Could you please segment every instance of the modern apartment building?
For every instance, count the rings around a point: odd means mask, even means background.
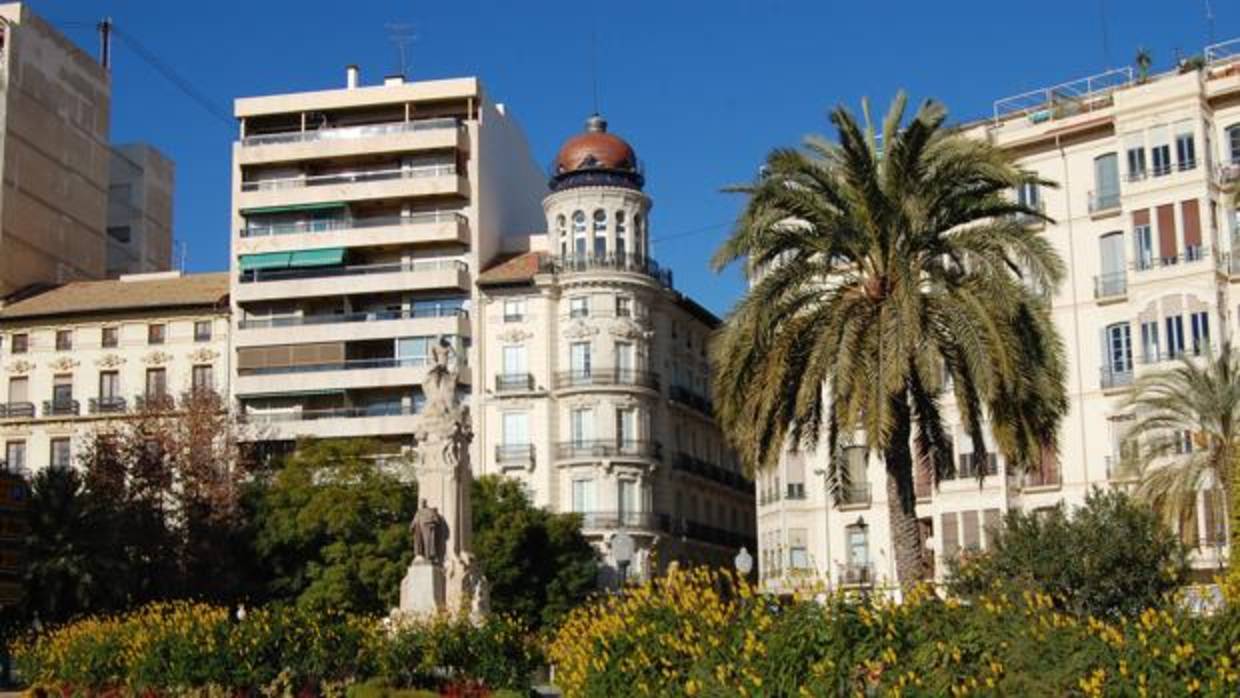
[[[987,531],[1009,509],[1035,510],[1061,502],[1078,505],[1092,487],[1132,487],[1134,481],[1117,467],[1132,417],[1120,408],[1136,376],[1171,365],[1182,356],[1203,357],[1209,347],[1235,336],[1240,317],[1240,261],[1235,196],[1240,176],[1240,44],[1239,40],[1206,48],[1204,68],[1191,66],[1139,81],[1128,68],[996,101],[993,119],[964,126],[970,136],[988,140],[1013,153],[1021,166],[1061,185],[1055,189],[1026,188],[1013,194],[1055,220],[1041,230],[1068,266],[1068,276],[1053,298],[1053,314],[1067,351],[1070,410],[1060,432],[1061,453],[1033,473],[1012,472],[990,443],[974,444],[957,424],[954,436],[955,477],[932,486],[924,475],[918,478],[918,510],[927,547],[935,553],[934,577],[944,577],[943,561],[964,549],[987,547]],[[895,581],[884,473],[875,456],[860,449],[847,454],[853,486],[836,499],[828,495],[822,472],[823,454],[791,454],[757,482],[760,573],[768,590],[779,591],[824,578],[837,585],[880,585]],[[1211,482],[1202,482],[1194,518],[1181,524],[1180,533],[1191,549],[1194,568],[1205,578],[1227,560],[1224,502]],[[976,449],[986,449],[986,476],[980,483],[971,463]],[[1186,434],[1183,449],[1196,447]]]
[[[230,375],[228,275],[223,273],[187,275],[167,272],[122,277],[118,280],[70,283],[0,306],[0,449],[0,461],[7,470],[28,474],[50,465],[72,464],[82,438],[101,425],[145,408],[172,405],[190,391],[214,391],[226,395]]]
[[[501,251],[506,234],[539,228],[546,185],[517,124],[474,78],[411,82],[392,77],[377,85],[361,86],[356,68],[349,67],[346,85],[331,90],[239,99],[234,106],[241,130],[233,151],[232,301],[237,374],[231,390],[245,419],[263,426],[265,443],[289,449],[298,437],[371,437],[381,444],[382,452],[400,453],[412,444],[411,418],[423,399],[420,385],[432,344],[443,341],[455,348],[458,361],[471,365],[481,321],[474,313],[474,279]],[[475,386],[484,378],[476,366],[461,375]]]
[[[597,115],[588,121],[586,131],[567,140],[554,161],[549,194],[543,201],[547,233],[521,239],[524,250],[485,270],[478,278],[480,338],[475,356],[475,440],[483,449],[474,471],[518,478],[537,505],[582,514],[585,532],[604,554],[606,583],[619,574],[642,579],[673,562],[730,566],[740,547],[755,550],[753,492],[711,414],[707,342],[719,319],[673,288],[671,273],[651,257],[648,222],[651,199],[643,192],[644,174],[630,145],[606,130],[606,123]],[[616,539],[623,532],[633,544],[631,556]]]
[[[163,271],[173,268],[172,236],[174,180],[174,163],[151,145],[141,143],[114,146],[111,151],[106,228],[107,236],[106,273],[111,278],[123,275]]]

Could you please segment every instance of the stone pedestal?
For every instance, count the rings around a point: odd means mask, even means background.
[[[445,577],[443,568],[426,561],[415,561],[408,567],[407,572],[401,583],[399,609],[402,614],[423,615],[434,615],[445,607]]]

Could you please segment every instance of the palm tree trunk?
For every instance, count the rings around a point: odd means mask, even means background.
[[[923,578],[924,565],[924,546],[915,509],[915,495],[911,441],[911,412],[902,394],[899,399],[893,400],[892,404],[894,425],[888,446],[884,452],[886,471],[886,487],[889,524],[891,531],[897,578],[901,586],[908,587]]]

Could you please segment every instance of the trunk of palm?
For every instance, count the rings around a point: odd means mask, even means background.
[[[906,403],[902,399],[894,402],[895,422],[890,441],[884,452],[886,471],[886,484],[888,515],[896,566],[897,579],[902,587],[907,587],[922,579],[925,565],[923,544],[915,508],[914,467],[911,446],[911,415]]]

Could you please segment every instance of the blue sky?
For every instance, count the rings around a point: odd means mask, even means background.
[[[413,24],[409,77],[416,79],[478,75],[494,99],[505,102],[525,128],[539,164],[548,163],[563,139],[578,130],[591,110],[591,36],[596,34],[599,103],[613,130],[631,141],[646,165],[655,255],[675,270],[676,286],[718,313],[726,312],[744,290],[735,270],[718,276],[706,264],[743,202],[719,188],[749,179],[770,147],[797,144],[806,132],[827,132],[826,111],[840,102],[854,106],[867,94],[881,109],[900,87],[916,99],[938,97],[959,121],[988,114],[995,99],[1129,64],[1139,45],[1152,49],[1157,71],[1170,67],[1177,50],[1193,55],[1209,42],[1206,5],[1212,5],[1216,41],[1240,36],[1240,5],[1234,0],[1051,0],[1019,3],[969,0],[861,2],[631,0],[627,3],[369,0],[342,2],[258,0],[193,3],[175,0],[33,0],[35,10],[93,53],[98,43],[90,24],[105,16],[189,82],[221,111],[230,112],[234,97],[342,86],[345,64],[358,63],[365,81],[376,81],[398,65],[386,24]],[[115,42],[112,134],[114,141],[146,140],[177,161],[176,235],[188,248],[187,268],[194,271],[226,268],[229,237],[229,163],[234,130],[176,89],[122,41]]]

